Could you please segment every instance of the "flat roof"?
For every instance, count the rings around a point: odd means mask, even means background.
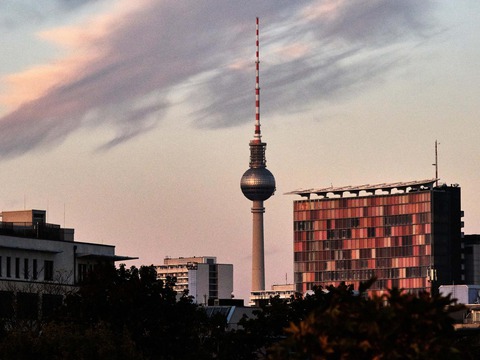
[[[133,257],[117,255],[106,255],[90,253],[77,253],[75,258],[81,258],[93,260],[107,260],[116,261],[135,260],[139,258],[137,257]]]
[[[396,190],[400,192],[406,192],[414,190],[419,190],[432,189],[435,183],[439,180],[435,178],[433,179],[419,180],[415,181],[390,183],[382,183],[373,185],[369,184],[354,186],[333,187],[304,189],[300,189],[285,193],[285,195],[298,195],[309,198],[313,194],[322,197],[329,197],[337,195],[343,197],[347,195],[352,196],[358,196],[362,190],[368,195],[373,195],[378,190],[391,192],[392,190]]]

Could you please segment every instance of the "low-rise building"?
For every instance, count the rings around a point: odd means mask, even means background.
[[[263,303],[268,303],[271,297],[277,297],[277,296],[281,299],[289,299],[296,294],[295,288],[295,284],[276,284],[271,286],[271,290],[266,290],[252,291],[250,297],[249,306],[259,306]]]
[[[197,303],[208,304],[209,299],[231,299],[233,291],[233,264],[218,264],[216,258],[211,256],[203,256],[201,257],[186,257],[172,258],[168,257],[164,259],[164,264],[156,266],[158,279],[165,280],[169,277],[174,278],[176,284],[174,289],[180,294],[187,290]]]
[[[126,256],[119,256],[115,254],[115,246],[109,245],[74,241],[74,229],[63,228],[59,225],[46,223],[46,210],[23,210],[21,211],[3,211],[0,223],[0,318],[10,318],[14,316],[18,318],[35,319],[40,314],[47,313],[62,301],[63,296],[67,292],[74,289],[77,284],[83,280],[89,271],[99,264],[134,259]]]

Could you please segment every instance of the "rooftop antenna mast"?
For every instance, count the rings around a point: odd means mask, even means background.
[[[435,171],[436,187],[438,187],[438,144],[439,144],[436,139],[435,142],[435,163],[431,165],[435,166]]]

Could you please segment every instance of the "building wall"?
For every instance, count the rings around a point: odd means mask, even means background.
[[[99,263],[113,263],[116,258],[114,246],[73,241],[74,229],[63,229],[58,225],[45,223],[46,212],[41,210],[29,210],[25,211],[4,212],[0,224],[0,318],[11,321],[36,319],[42,316],[48,316],[62,301],[64,293],[73,289],[86,273]],[[47,231],[52,228],[56,231]],[[119,257],[124,259],[128,257]]]
[[[17,211],[3,211],[1,214],[3,222],[20,223],[38,223],[36,222],[45,223],[46,221],[46,211],[42,210],[19,210]]]
[[[78,264],[84,264],[88,266],[92,266],[98,263],[98,260],[94,260],[87,256],[83,258],[80,256],[94,254],[97,256],[108,256],[112,257],[115,255],[114,246],[87,243],[25,238],[6,236],[0,235],[0,280],[25,282],[26,281],[51,281],[53,280],[67,284],[74,284],[74,274],[78,269]],[[46,270],[46,262],[51,262],[52,272]],[[10,261],[10,276],[7,268]],[[34,273],[35,267],[36,262],[36,274]]]
[[[233,264],[218,264],[217,268],[218,274],[218,299],[227,299],[231,298],[233,291]]]
[[[462,226],[463,228],[460,194],[460,187],[456,186],[449,187],[442,186],[432,191],[433,200],[432,207],[434,216],[433,218],[432,229],[434,242],[432,244],[437,280],[437,289],[439,285],[461,284],[465,284],[465,280],[462,257]]]
[[[168,276],[174,277],[178,280],[174,289],[178,292],[188,289],[189,295],[193,296],[197,303],[203,303],[207,304],[209,299],[230,299],[233,291],[233,264],[216,264],[216,257],[182,257],[180,258],[168,258],[164,259],[164,265],[160,265],[156,266],[158,278],[163,280]]]
[[[202,303],[207,304],[210,296],[209,291],[209,264],[199,264],[194,268],[189,270],[188,273],[189,278],[188,281],[189,294],[192,295],[197,303]]]
[[[480,235],[476,234],[474,235],[465,235],[464,241],[465,263],[465,280],[467,284],[471,284],[480,285]]]
[[[357,290],[360,283],[374,276],[378,278],[372,289],[372,293],[382,293],[386,288],[399,287],[411,292],[428,291],[442,284],[461,281],[460,262],[461,231],[460,188],[445,187],[441,189],[419,191],[397,194],[375,195],[299,200],[294,202],[294,279],[297,291],[304,292],[316,285],[337,285],[343,281],[353,285]]]

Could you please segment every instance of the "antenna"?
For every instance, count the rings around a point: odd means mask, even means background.
[[[435,163],[431,165],[435,166],[435,171],[436,187],[438,187],[438,144],[441,144],[436,141],[438,140],[435,140]]]
[[[256,68],[256,73],[255,96],[255,117],[256,115],[255,124],[255,128],[254,141],[260,143],[261,141],[260,118],[260,97],[259,74],[259,66],[260,62],[259,57],[259,19],[257,16],[256,21],[256,62],[255,60]]]

